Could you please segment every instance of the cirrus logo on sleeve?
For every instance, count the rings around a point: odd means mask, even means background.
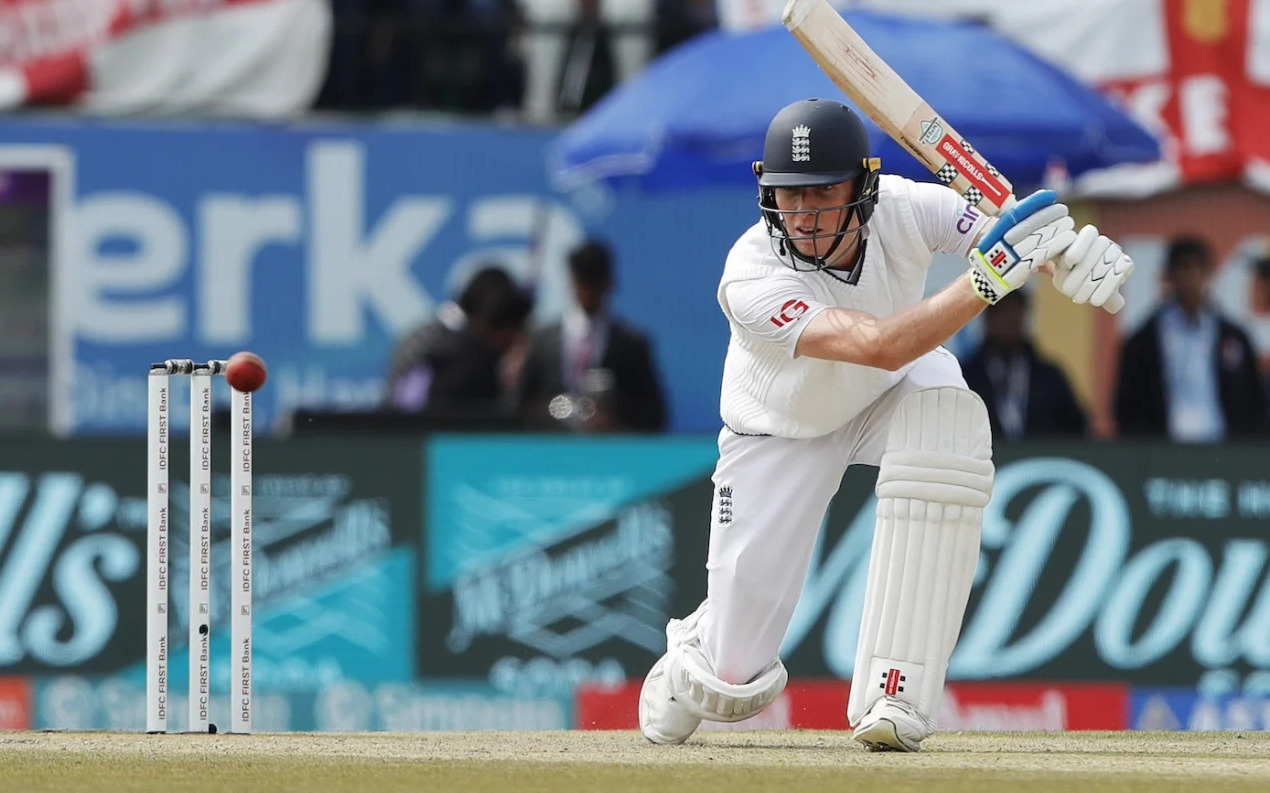
[[[956,225],[957,231],[963,235],[969,233],[973,228],[975,223],[982,217],[980,212],[971,205],[967,204],[964,211],[957,220]]]

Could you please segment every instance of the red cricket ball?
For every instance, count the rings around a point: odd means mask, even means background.
[[[244,350],[235,354],[228,359],[225,371],[226,380],[235,389],[241,392],[252,392],[260,388],[266,382],[267,372],[264,361],[256,354]]]

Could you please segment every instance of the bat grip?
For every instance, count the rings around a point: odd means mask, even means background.
[[[1008,199],[1004,205],[996,223],[979,242],[978,247],[980,251],[985,251],[1004,239],[1004,235],[1016,224],[1023,219],[1056,202],[1056,195],[1053,191],[1043,190],[1033,194],[1021,202],[1012,202]],[[1008,211],[1004,207],[1009,206]]]

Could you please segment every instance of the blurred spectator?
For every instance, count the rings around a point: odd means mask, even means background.
[[[334,24],[329,70],[316,106],[321,109],[348,110],[392,109],[414,107],[465,113],[520,114],[539,122],[584,109],[616,83],[640,71],[654,54],[715,26],[715,0],[331,0]]]
[[[558,118],[562,103],[571,111],[581,108],[585,86],[595,53],[597,28],[601,25],[606,31],[617,83],[628,79],[640,71],[652,56],[656,42],[656,0],[517,0],[526,28],[524,39],[525,79],[523,110],[526,120],[537,123],[551,123]]]
[[[1027,331],[1030,296],[1023,289],[1012,292],[984,312],[984,338],[978,350],[963,363],[963,373],[969,387],[981,396],[988,410],[994,438],[1012,440],[1044,436],[1081,436],[1087,431],[1086,418],[1063,371],[1037,354]]]
[[[1185,235],[1174,240],[1168,249],[1164,275],[1170,297],[1124,345],[1115,404],[1116,418],[1121,434],[1167,436],[1178,442],[1208,442],[1260,432],[1265,427],[1266,415],[1264,392],[1258,375],[1254,350],[1245,331],[1220,315],[1206,294],[1214,268],[1214,255],[1206,240]]]
[[[398,412],[443,415],[497,414],[510,407],[510,391],[499,376],[502,357],[524,335],[527,319],[532,307],[531,300],[519,290],[503,268],[492,266],[477,271],[456,302],[447,302],[438,307],[435,318],[408,334],[399,344],[392,361],[388,385],[388,406]]]
[[[716,0],[657,0],[657,52],[664,52],[707,31],[715,29],[717,25],[717,15]]]
[[[1252,265],[1253,281],[1253,308],[1256,313],[1270,313],[1270,252],[1268,254],[1254,261]]]
[[[515,25],[513,0],[332,0],[334,27],[330,68],[317,106],[342,110],[392,108],[412,106],[480,113],[514,108],[518,103],[520,80],[508,37]]]
[[[664,16],[672,17],[678,25],[674,26],[695,33],[717,26],[717,13],[716,0],[664,0],[659,12]]]
[[[406,0],[413,47],[420,61],[419,71],[423,83],[422,90],[414,91],[414,104],[471,112],[500,111],[514,112],[520,94],[519,77],[513,63],[509,38],[515,15],[513,0]]]
[[[569,262],[576,305],[567,309],[562,321],[548,326],[533,334],[520,377],[518,401],[531,426],[554,425],[555,420],[585,431],[662,431],[666,422],[665,402],[648,340],[642,333],[610,313],[610,297],[615,283],[611,253],[604,243],[592,240],[570,253]]]
[[[1270,252],[1253,262],[1253,283],[1252,306],[1253,315],[1264,323],[1270,315]],[[1260,368],[1262,375],[1263,393],[1270,396],[1270,348],[1266,348],[1264,336],[1260,340]],[[1266,426],[1270,426],[1270,399],[1267,399],[1268,409]]]
[[[401,30],[402,0],[332,0],[333,36],[328,74],[318,101],[319,106],[346,109],[393,106],[402,104],[412,81]]]

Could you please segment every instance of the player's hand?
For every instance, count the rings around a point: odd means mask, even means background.
[[[1086,224],[1063,255],[1056,268],[1053,277],[1054,286],[1074,302],[1103,307],[1111,313],[1117,312],[1124,305],[1119,290],[1133,272],[1133,262],[1120,246],[1098,232],[1097,228]]]
[[[1077,239],[1067,205],[1057,202],[1054,191],[1040,190],[1026,198],[1000,217],[969,256],[971,280],[977,293],[988,303],[994,304],[1007,294],[1023,285],[1033,272],[1061,254]]]

